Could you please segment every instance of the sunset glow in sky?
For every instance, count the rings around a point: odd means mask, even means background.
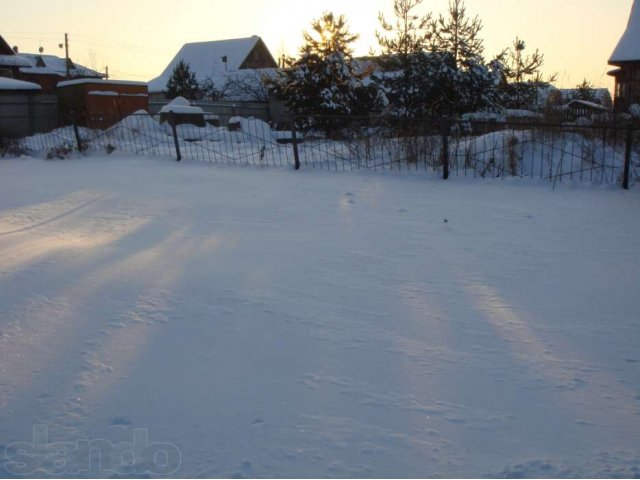
[[[302,32],[326,10],[345,15],[352,32],[360,34],[355,54],[363,55],[378,47],[374,32],[379,28],[378,13],[382,11],[390,20],[393,0],[326,0],[312,3],[299,0],[184,0],[180,2],[159,0],[22,0],[3,4],[3,13],[0,19],[0,33],[11,46],[16,45],[25,53],[37,52],[41,45],[46,53],[63,56],[65,52],[57,47],[64,39],[64,32],[69,32],[71,58],[75,61],[101,71],[108,66],[112,78],[147,81],[159,75],[184,43],[260,35],[276,58],[283,53],[295,55],[302,41]],[[512,43],[516,35],[525,40],[530,53],[537,48],[545,55],[545,74],[558,73],[557,87],[573,87],[585,78],[597,86],[611,87],[613,83],[606,73],[609,69],[607,62],[627,24],[632,0],[466,0],[468,14],[479,16],[484,24],[485,56],[490,58]],[[431,12],[437,15],[446,11],[448,0],[424,0],[420,14]]]

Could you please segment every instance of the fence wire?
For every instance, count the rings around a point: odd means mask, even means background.
[[[412,119],[408,121],[378,117],[374,118],[322,119],[323,129],[292,132],[296,122],[292,120],[278,125],[255,119],[234,119],[234,123],[222,126],[212,122],[181,123],[179,119],[147,114],[134,114],[122,120],[99,117],[76,122],[67,119],[66,126],[20,139],[7,140],[0,130],[0,148],[3,154],[26,153],[50,158],[63,157],[75,150],[112,153],[123,152],[139,155],[172,156],[219,164],[283,167],[293,167],[297,163],[303,168],[344,171],[363,170],[380,170],[442,173],[446,163],[450,175],[500,179],[513,177],[562,181],[621,184],[626,159],[628,158],[630,183],[636,183],[640,177],[640,130],[611,125],[589,126],[571,124],[507,123]],[[340,129],[326,128],[338,124]],[[105,125],[109,128],[89,128]]]

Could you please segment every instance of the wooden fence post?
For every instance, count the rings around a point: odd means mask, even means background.
[[[443,171],[443,179],[448,181],[449,175],[449,139],[451,126],[449,118],[447,117],[442,119],[441,125],[442,145],[441,157],[442,159]]]
[[[633,130],[630,125],[627,130],[625,150],[624,168],[623,175],[623,189],[628,190],[629,188],[630,167],[632,152],[633,134]]]
[[[72,111],[70,112],[72,125],[73,126],[74,134],[76,141],[78,151],[81,152],[84,150],[84,145],[83,145],[78,126],[77,124],[75,112]]]
[[[174,140],[174,144],[176,151],[177,161],[180,162],[182,158],[180,150],[178,137],[177,133],[176,120],[175,114],[172,112],[168,112],[168,121],[171,127]]]
[[[292,135],[292,143],[294,156],[295,166],[295,170],[299,170],[300,168],[300,163],[298,147],[297,134],[295,124],[295,120],[292,125],[291,133]]]

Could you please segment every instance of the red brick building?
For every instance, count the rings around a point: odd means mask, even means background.
[[[113,81],[97,79],[82,79],[60,82],[57,87],[60,116],[70,119],[72,114],[79,123],[90,128],[107,128],[133,113],[139,110],[148,110],[148,93],[147,84],[142,82],[122,81]]]

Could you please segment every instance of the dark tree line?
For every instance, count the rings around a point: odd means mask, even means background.
[[[304,128],[318,128],[330,135],[340,131],[339,117],[384,113],[400,118],[448,116],[454,117],[465,113],[506,109],[533,109],[537,106],[540,87],[554,81],[554,77],[544,80],[541,74],[545,56],[537,50],[529,53],[523,40],[516,38],[512,45],[490,60],[485,59],[481,19],[468,15],[464,0],[450,0],[448,11],[436,18],[431,14],[418,13],[424,0],[394,0],[392,20],[379,13],[380,31],[375,32],[381,51],[369,60],[353,59],[353,44],[359,36],[350,32],[345,17],[328,12],[311,24],[310,30],[304,33],[304,43],[296,59],[289,58],[287,67],[274,79],[266,79],[257,75],[218,86],[209,78],[199,86],[188,66],[181,62],[176,68],[167,86],[169,96],[201,97],[216,100],[230,94],[248,96],[257,101],[265,101],[272,95],[282,98]],[[585,81],[579,91],[582,98],[590,98],[589,84]]]

